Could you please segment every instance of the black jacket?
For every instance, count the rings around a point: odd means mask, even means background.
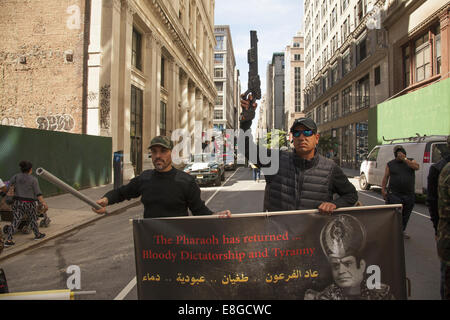
[[[173,168],[170,172],[162,173],[155,170],[147,170],[131,180],[128,184],[104,194],[104,197],[108,198],[109,205],[141,196],[141,201],[144,205],[144,218],[188,216],[188,207],[194,215],[209,215],[214,213],[206,207],[205,203],[201,200],[200,195],[201,191],[194,178],[185,172]]]
[[[314,158],[310,160],[305,160],[298,157],[294,151],[279,151],[279,169],[276,173],[266,170],[273,164],[260,161],[259,146],[254,145],[252,137],[250,137],[245,144],[245,149],[237,149],[249,159],[251,149],[257,150],[257,164],[261,169],[267,182],[266,186],[264,202],[264,211],[286,211],[297,210],[316,209],[324,202],[329,202],[333,203],[338,207],[347,207],[352,206],[358,201],[358,195],[356,189],[335,162],[320,155],[316,152]],[[249,130],[249,124],[241,123],[241,128],[245,130]],[[275,154],[270,150],[262,150],[263,155],[265,151],[270,156]],[[253,162],[254,158],[249,160]]]
[[[438,185],[439,175],[442,170],[445,166],[450,160],[450,152],[443,155],[441,160],[430,167],[429,174],[427,180],[427,196],[426,203],[428,207],[430,215],[431,220],[436,233],[437,235],[437,228],[439,220],[438,207]]]

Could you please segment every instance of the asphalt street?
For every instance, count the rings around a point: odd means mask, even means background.
[[[82,299],[129,300],[137,299],[137,292],[135,284],[135,269],[133,235],[130,219],[142,217],[143,206],[138,206],[117,215],[112,215],[47,242],[35,248],[1,262],[7,276],[10,292],[18,292],[63,289],[67,288],[67,280],[70,275],[65,272],[70,265],[79,266],[81,271],[81,290],[86,291],[95,290],[96,294],[82,297]],[[425,204],[417,203],[412,214],[407,230],[412,239],[405,240],[405,249],[407,277],[411,280],[411,299],[439,299],[439,261],[436,254],[434,233]],[[212,211],[232,210],[232,214],[262,212],[265,183],[252,181],[250,168],[239,168],[238,170],[226,172],[226,182],[220,187],[202,187],[202,197]],[[384,204],[378,188],[367,191],[359,191],[360,199],[364,205],[380,205]],[[357,186],[357,179],[350,179]]]

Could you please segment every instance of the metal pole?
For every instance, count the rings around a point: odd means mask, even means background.
[[[101,209],[102,207],[98,204],[72,187],[59,179],[44,169],[42,168],[37,168],[36,170],[36,174],[41,177],[60,188],[70,193],[79,199],[96,209]]]

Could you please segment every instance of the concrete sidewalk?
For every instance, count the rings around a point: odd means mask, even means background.
[[[34,235],[32,231],[30,234],[23,234],[19,229],[13,237],[14,245],[10,247],[5,247],[3,251],[0,255],[0,261],[34,247],[75,229],[103,218],[107,215],[99,215],[92,211],[90,206],[69,193],[57,196],[45,198],[49,208],[47,213],[51,221],[50,226],[39,228],[41,232],[46,234],[46,237],[40,240],[34,240]],[[113,189],[113,184],[81,190],[80,192],[95,201],[101,198],[107,192]],[[129,208],[140,205],[140,198],[112,205],[107,207],[107,211],[109,215],[121,213]],[[5,221],[0,221],[0,232],[3,232],[3,227],[12,223]]]

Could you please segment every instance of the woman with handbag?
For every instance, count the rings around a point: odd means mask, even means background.
[[[33,231],[35,236],[35,241],[45,237],[45,233],[40,233],[37,222],[38,219],[37,214],[37,200],[41,203],[45,209],[48,209],[41,192],[37,178],[32,176],[32,163],[28,161],[21,161],[19,164],[22,172],[15,175],[10,179],[10,186],[8,192],[7,197],[11,197],[11,188],[14,188],[13,203],[12,202],[13,218],[12,224],[8,230],[7,238],[4,244],[6,248],[15,244],[12,240],[14,234],[22,219],[23,219],[27,214],[31,222],[30,226]]]

